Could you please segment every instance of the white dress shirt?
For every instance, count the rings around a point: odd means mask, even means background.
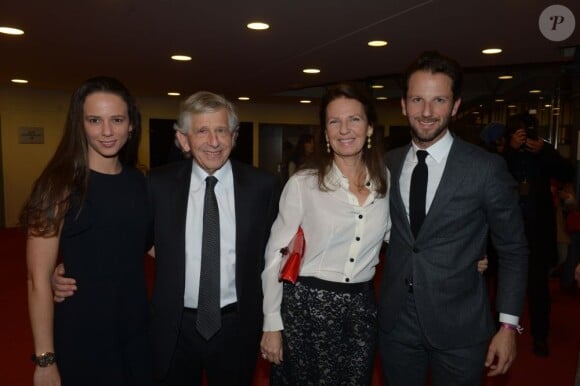
[[[441,139],[425,149],[421,149],[413,142],[405,159],[400,178],[400,192],[406,211],[408,219],[409,217],[409,203],[411,175],[415,166],[418,162],[416,154],[417,150],[425,150],[429,153],[425,160],[428,168],[428,175],[426,199],[426,213],[428,214],[431,205],[442,177],[451,147],[453,143],[453,137],[448,130]],[[500,322],[518,325],[519,321],[519,317],[512,315],[500,313],[499,318]]]
[[[270,238],[266,247],[265,268],[262,274],[262,281],[264,296],[263,310],[264,314],[264,331],[277,331],[283,329],[280,309],[282,298],[282,284],[278,280],[282,259],[280,250],[288,245],[300,225],[303,229],[305,238],[305,251],[299,276],[315,277],[323,280],[344,283],[356,283],[369,281],[373,279],[378,262],[380,249],[390,227],[388,196],[378,197],[375,191],[376,187],[372,184],[368,185],[370,193],[363,205],[359,204],[357,197],[349,191],[349,181],[334,164],[325,181],[330,190],[324,191],[319,190],[317,177],[312,170],[302,170],[293,175],[288,181],[281,196],[278,215],[272,227]]]
[[[229,161],[213,174],[218,180],[214,189],[218,203],[220,230],[220,302],[222,307],[237,301],[235,282],[235,274],[236,254],[235,247],[236,237],[234,193],[232,168]],[[185,256],[186,254],[184,306],[188,308],[197,308],[198,303],[201,263],[201,256],[203,221],[203,209],[206,184],[205,180],[208,175],[194,160],[192,170],[186,219]]]

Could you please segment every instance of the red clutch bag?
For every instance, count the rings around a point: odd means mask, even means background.
[[[282,265],[279,276],[279,280],[288,282],[294,284],[296,283],[298,277],[305,248],[305,242],[303,230],[300,226],[295,235],[287,247],[281,250],[282,258],[285,260]]]

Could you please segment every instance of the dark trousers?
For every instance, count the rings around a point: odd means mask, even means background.
[[[385,381],[388,386],[422,386],[427,384],[429,369],[433,386],[474,386],[481,385],[485,358],[487,351],[487,342],[468,347],[447,349],[441,349],[431,346],[424,335],[417,316],[413,294],[409,293],[407,297],[407,302],[393,330],[386,332],[379,329],[379,341],[382,365]]]
[[[222,311],[222,327],[211,339],[205,340],[197,331],[195,327],[197,315],[196,310],[185,309],[183,313],[181,328],[175,352],[171,362],[167,379],[159,385],[166,386],[201,386],[204,371],[210,386],[249,386],[252,382],[255,365],[255,359],[251,368],[241,363],[248,363],[240,359],[251,355],[257,359],[257,352],[247,353],[243,352],[241,335],[245,333],[240,327],[239,317],[233,306],[227,306]]]

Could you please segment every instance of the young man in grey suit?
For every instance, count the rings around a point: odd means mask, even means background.
[[[411,65],[406,74],[401,102],[403,114],[408,118],[412,137],[411,144],[387,153],[387,165],[391,174],[390,208],[392,228],[379,299],[379,339],[384,375],[389,386],[425,385],[429,372],[433,386],[466,385],[481,385],[484,366],[488,367],[490,376],[506,373],[516,356],[516,334],[525,295],[528,254],[514,180],[501,158],[452,136],[447,128],[451,118],[456,115],[461,101],[462,72],[457,63],[435,52],[425,52]],[[485,254],[488,231],[499,254],[499,278],[496,307],[499,312],[499,330],[492,317],[484,279],[474,268],[478,260]],[[413,177],[414,167],[422,163]]]

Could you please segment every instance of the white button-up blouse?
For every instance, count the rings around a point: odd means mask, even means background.
[[[387,240],[390,229],[390,222],[388,196],[377,196],[373,183],[368,186],[370,193],[364,204],[360,205],[356,196],[349,191],[349,182],[334,164],[325,181],[330,191],[321,191],[318,186],[317,175],[311,170],[302,170],[292,176],[286,184],[281,196],[278,215],[272,227],[270,238],[266,247],[265,268],[262,274],[262,281],[264,296],[263,308],[264,316],[263,331],[276,331],[284,329],[280,312],[282,297],[282,283],[277,281],[282,261],[280,250],[288,245],[300,225],[303,229],[305,238],[305,251],[299,276],[308,276],[330,281],[344,283],[357,283],[372,280],[379,260],[379,254],[383,241]]]

